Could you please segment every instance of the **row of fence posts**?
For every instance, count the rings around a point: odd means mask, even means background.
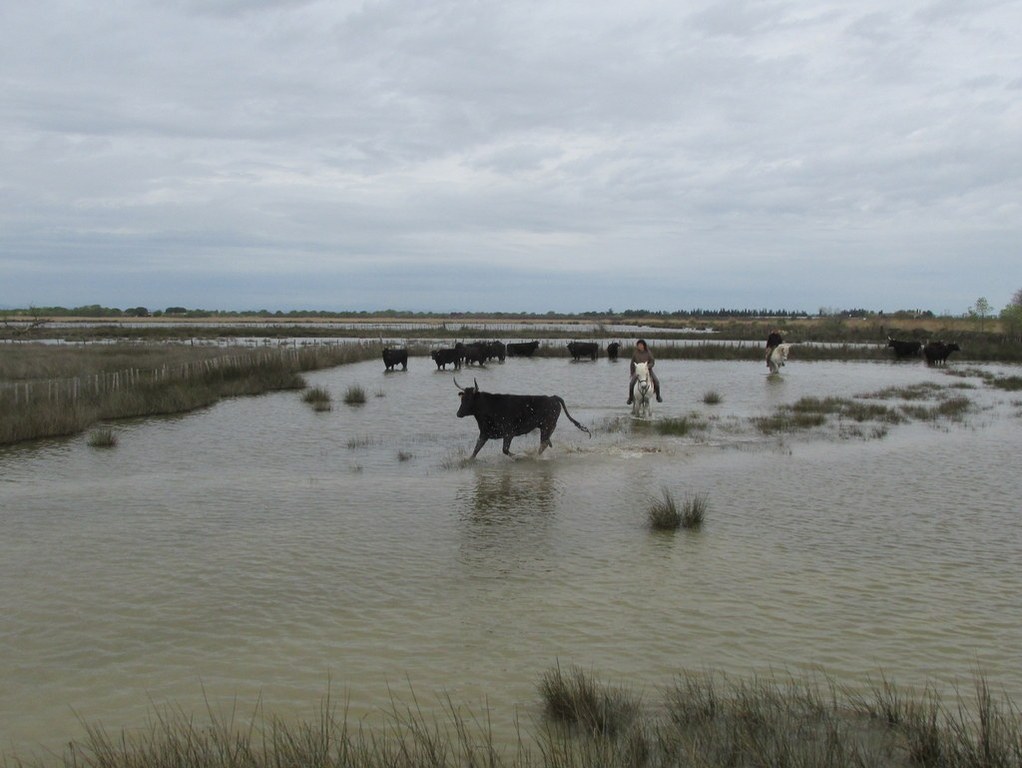
[[[0,402],[5,407],[22,407],[45,398],[45,402],[52,403],[66,402],[75,403],[81,398],[137,387],[144,384],[154,385],[171,380],[186,380],[197,375],[234,368],[238,369],[253,368],[265,363],[271,358],[298,360],[304,350],[292,347],[280,347],[276,349],[263,349],[251,354],[226,356],[149,369],[133,368],[115,372],[91,374],[70,378],[40,380],[0,384]]]

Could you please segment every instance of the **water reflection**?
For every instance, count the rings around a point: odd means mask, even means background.
[[[461,539],[461,555],[466,561],[487,560],[492,568],[492,558],[498,557],[505,567],[512,567],[520,557],[535,557],[549,537],[554,520],[559,492],[556,462],[526,458],[493,466],[476,468],[473,482],[460,490],[457,497],[462,534]]]

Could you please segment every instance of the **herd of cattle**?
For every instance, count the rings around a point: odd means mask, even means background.
[[[461,401],[457,417],[473,416],[477,422],[480,434],[470,458],[474,459],[488,440],[502,440],[502,453],[511,455],[510,446],[514,437],[526,434],[538,428],[540,432],[540,454],[551,445],[551,437],[561,412],[578,428],[591,436],[590,430],[571,416],[563,399],[558,396],[530,396],[481,392],[475,380],[472,387],[463,387],[455,381]],[[467,344],[459,342],[452,347],[434,350],[430,355],[440,371],[450,364],[459,370],[463,365],[482,364],[494,359],[502,362],[508,357],[532,357],[539,345],[538,341],[505,344],[499,341],[481,341]],[[898,358],[924,357],[930,366],[944,365],[949,355],[961,349],[956,343],[907,341],[898,340],[888,337],[888,345]],[[567,344],[568,353],[577,361],[586,358],[596,361],[599,351],[598,343],[573,341]],[[407,370],[408,348],[387,348],[382,351],[386,371],[391,371],[398,365]],[[607,358],[616,361],[620,344],[612,341],[607,347]]]
[[[540,345],[538,341],[505,343],[498,341],[478,341],[469,343],[458,342],[453,347],[436,349],[430,354],[438,370],[446,370],[446,366],[450,365],[459,370],[463,365],[484,364],[492,360],[504,362],[507,357],[531,357]],[[897,359],[924,358],[929,366],[943,366],[952,352],[960,351],[958,344],[939,341],[928,342],[899,340],[888,337],[888,347],[892,349]],[[573,341],[566,344],[569,353],[573,360],[589,359],[595,361],[601,350],[597,342],[585,342]],[[382,353],[385,370],[390,371],[399,365],[407,371],[408,348],[385,348]],[[610,342],[605,349],[609,360],[616,360],[620,349],[620,342]]]
[[[893,349],[896,357],[900,359],[924,357],[928,365],[935,366],[943,366],[952,352],[960,351],[959,345],[955,343],[946,343],[942,341],[933,341],[929,342],[897,340],[889,337],[887,346]]]

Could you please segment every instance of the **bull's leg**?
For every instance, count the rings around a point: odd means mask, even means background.
[[[502,449],[504,454],[509,456],[512,455],[510,451],[510,446],[513,438],[511,436],[503,437],[503,445]]]
[[[472,455],[468,457],[469,461],[475,458],[475,454],[482,450],[482,448],[486,443],[487,438],[481,434],[478,439],[475,443],[475,449],[472,453]]]
[[[541,454],[547,448],[552,446],[551,437],[556,425],[556,421],[548,427],[544,426],[541,426],[540,433],[541,440],[539,454]]]
[[[471,453],[470,460],[474,459],[488,440],[485,436],[481,435],[478,439],[472,454]]]

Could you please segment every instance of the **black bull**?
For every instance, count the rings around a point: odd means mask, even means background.
[[[477,384],[473,387],[463,388],[454,381],[460,392],[461,404],[457,414],[459,418],[471,415],[477,419],[480,435],[470,458],[474,459],[486,442],[491,439],[503,439],[503,454],[511,455],[510,446],[513,437],[526,434],[539,427],[541,440],[539,453],[551,445],[550,438],[555,428],[562,408],[570,421],[579,429],[591,436],[590,430],[570,416],[564,400],[558,396],[538,396],[499,394],[480,392]]]

